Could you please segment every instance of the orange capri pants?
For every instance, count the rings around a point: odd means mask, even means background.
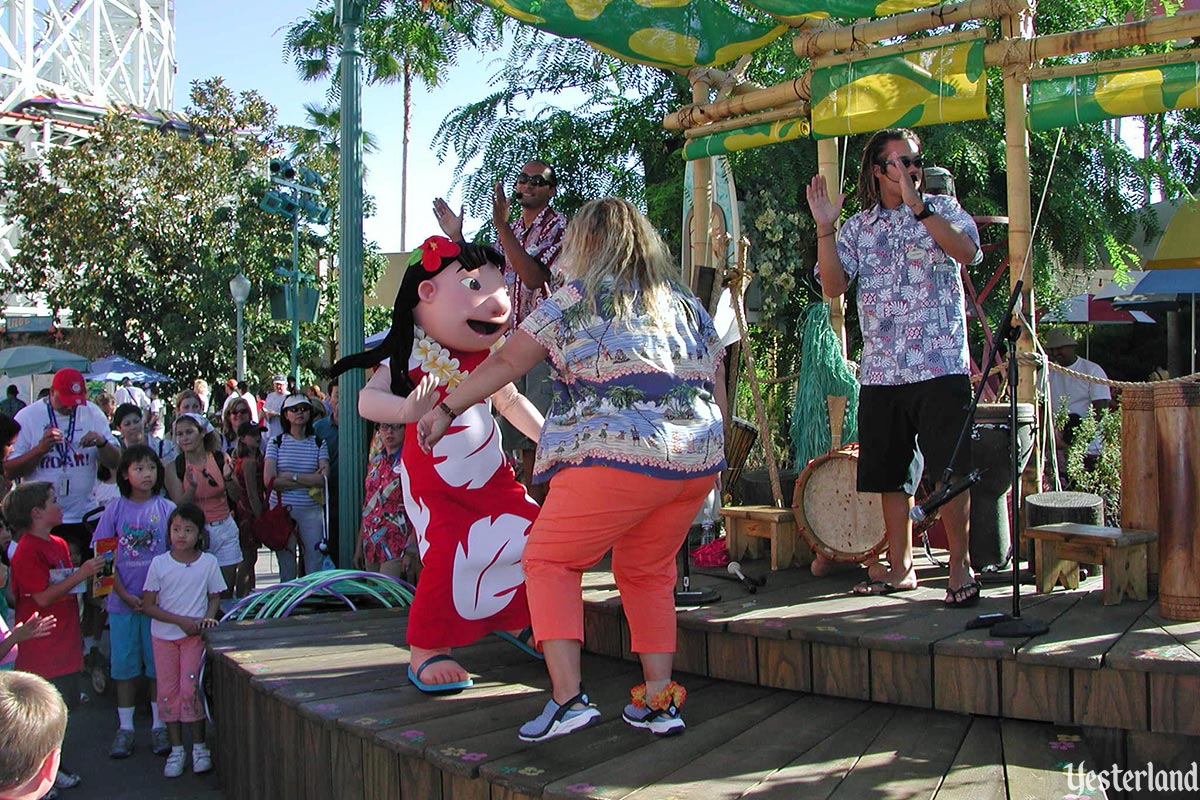
[[[566,467],[552,478],[549,495],[530,531],[522,558],[535,640],[584,640],[581,574],[599,562],[611,547],[613,572],[631,634],[631,651],[642,653],[674,653],[676,644],[674,592],[677,573],[676,556],[704,499],[715,485],[716,474],[686,479],[659,479],[605,466]]]

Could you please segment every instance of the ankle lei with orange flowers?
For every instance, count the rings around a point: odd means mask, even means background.
[[[646,697],[646,684],[644,683],[631,689],[631,704],[638,709],[648,707],[654,709],[664,710],[673,707],[678,708],[682,706],[686,699],[687,693],[686,688],[671,680],[664,689],[657,693],[648,701]]]

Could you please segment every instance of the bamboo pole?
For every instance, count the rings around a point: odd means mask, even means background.
[[[701,292],[700,279],[703,267],[713,268],[710,262],[710,241],[709,234],[711,222],[712,190],[712,158],[694,159],[693,190],[691,244],[691,264],[692,274],[688,276],[689,285],[694,293],[700,296]],[[707,100],[710,88],[707,83],[697,82],[692,85],[694,101]]]
[[[1089,30],[1012,40],[1005,37],[985,47],[985,64],[991,66],[1023,63],[1029,65],[1046,58],[1099,51],[1141,44],[1156,43],[1200,36],[1200,11],[1184,11],[1169,17],[1161,16],[1135,22],[1102,27]]]
[[[824,177],[827,189],[832,198],[841,192],[839,169],[838,137],[817,140],[818,171]],[[840,344],[841,352],[844,358],[847,353],[847,340],[845,326],[845,304],[844,295],[825,299],[829,307],[832,328]]]
[[[907,40],[898,44],[840,53],[829,54],[811,59],[810,66],[812,70],[854,62],[867,58],[880,58],[926,50],[938,47],[953,45],[982,38],[991,39],[993,34],[986,27],[958,31],[943,35]]]
[[[1026,127],[1027,103],[1025,86],[1022,77],[1029,64],[1012,63],[1003,68],[1003,92],[1005,119],[1007,199],[1008,205],[1008,239],[1010,292],[1024,278],[1023,308],[1033,309],[1035,298],[1032,290],[1031,268],[1032,215],[1029,176],[1029,141]],[[1033,36],[1033,15],[1029,11],[1003,18],[1000,23],[1002,37],[1017,40]],[[1020,363],[1018,398],[1020,402],[1037,403],[1037,396],[1034,369],[1030,361],[1022,359]],[[1039,444],[1035,444],[1035,455],[1022,478],[1022,496],[1040,491],[1042,456]],[[1035,333],[1031,313],[1029,326],[1024,329],[1016,347],[1018,354],[1032,353]]]
[[[799,33],[793,40],[793,51],[800,57],[811,58],[837,50],[846,50],[882,40],[933,28],[943,27],[978,19],[998,19],[1028,8],[1028,0],[967,0],[963,2],[923,9],[882,19],[863,22],[830,30]]]
[[[730,117],[747,114],[781,106],[798,101],[807,102],[810,98],[811,71],[806,71],[803,75],[790,81],[772,86],[763,90],[711,103],[695,103],[664,116],[663,125],[666,130],[678,130],[696,127]]]
[[[1081,63],[1029,70],[1025,76],[1025,81],[1045,80],[1086,75],[1091,75],[1108,72],[1129,71],[1181,64],[1200,60],[1200,50],[1191,49],[1172,52]]]
[[[755,364],[755,357],[749,341],[741,303],[735,302],[733,308],[742,346],[741,352],[750,386],[756,422],[759,427],[759,441],[762,445],[775,507],[780,509],[785,506],[778,466],[775,456],[772,433],[767,417]],[[735,297],[740,297],[749,281],[749,276],[746,270],[746,251],[749,240],[743,236],[738,243],[735,268],[724,272],[722,279],[729,282],[731,290]]]
[[[689,139],[701,137],[744,128],[749,126],[790,119],[807,119],[810,110],[808,104],[797,101],[772,110],[718,121],[713,123],[695,128],[689,128],[683,132],[684,137]]]

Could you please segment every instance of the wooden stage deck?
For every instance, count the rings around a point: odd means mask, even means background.
[[[1077,590],[1026,599],[1027,613],[1050,623],[1050,633],[1028,641],[991,639],[985,631],[962,630],[978,612],[1008,609],[1008,586],[989,587],[979,608],[959,610],[942,607],[945,582],[936,570],[922,569],[923,589],[885,597],[859,598],[845,594],[857,576],[848,574],[816,580],[800,569],[769,573],[767,586],[750,596],[736,583],[697,576],[695,582],[719,590],[724,601],[705,608],[680,610],[679,679],[689,688],[685,735],[661,740],[624,724],[619,717],[630,687],[640,681],[610,574],[599,570],[587,576],[585,681],[604,715],[600,724],[560,739],[530,746],[517,740],[514,729],[541,710],[549,688],[543,665],[501,641],[487,640],[459,651],[477,686],[457,696],[429,698],[408,684],[403,612],[372,611],[223,626],[211,634],[218,767],[228,798],[418,798],[422,800],[518,800],[537,797],[672,800],[699,798],[1060,798],[1073,794],[1064,770],[1066,763],[1188,769],[1200,754],[1200,624],[1162,621],[1151,602],[1101,606],[1098,578]],[[1154,798],[1190,796],[1155,792]]]

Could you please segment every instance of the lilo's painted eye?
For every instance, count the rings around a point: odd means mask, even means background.
[[[467,288],[473,291],[479,291],[482,287],[482,286],[478,279],[473,277],[464,277],[460,282]]]

